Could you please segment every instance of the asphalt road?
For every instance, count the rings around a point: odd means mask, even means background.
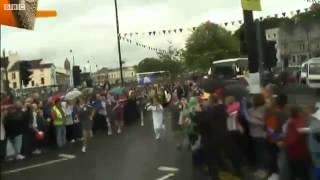
[[[168,172],[160,172],[157,168],[161,166],[174,167],[180,169],[174,176],[167,179],[174,180],[199,180],[207,179],[193,169],[192,164],[191,152],[187,150],[178,151],[171,132],[169,119],[166,117],[166,122],[167,130],[164,138],[158,142],[154,138],[150,116],[144,127],[136,125],[131,126],[126,128],[123,134],[119,135],[108,136],[103,133],[97,134],[92,140],[85,154],[81,152],[81,144],[70,144],[65,148],[61,150],[48,150],[45,154],[31,157],[23,161],[15,162],[7,162],[3,164],[2,173],[11,170],[16,170],[20,168],[27,168],[33,165],[38,164],[49,163],[47,165],[24,170],[8,174],[2,174],[2,180],[58,180],[69,180],[73,179],[78,180],[155,180],[169,174]],[[75,158],[63,161],[59,161],[58,155],[62,153],[76,156]],[[58,160],[58,163],[52,160]]]

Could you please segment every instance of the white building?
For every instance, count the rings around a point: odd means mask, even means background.
[[[23,87],[24,88],[48,87],[57,85],[56,76],[56,68],[54,64],[50,63],[42,63],[43,59],[39,59],[35,60],[25,60],[30,63],[33,74],[31,76],[31,80],[27,86]],[[15,89],[20,89],[20,84],[21,80],[19,70],[19,65],[21,61],[16,61],[10,69],[9,67],[8,77],[10,84],[9,83],[10,88]]]
[[[278,29],[280,28],[270,29],[266,30],[266,39],[271,41],[275,41],[276,43],[278,61],[280,66],[297,67],[301,65],[305,61],[313,57],[320,57],[320,23],[318,22],[312,25],[308,28],[297,25],[293,26],[291,30]]]
[[[3,55],[0,59],[0,85],[1,87],[0,92],[5,93],[6,93],[6,70],[10,69],[18,60],[19,58],[18,53],[16,52],[9,51],[8,55],[5,54],[5,51],[3,51]]]

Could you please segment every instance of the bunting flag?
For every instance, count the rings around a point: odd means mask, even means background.
[[[132,44],[133,41],[135,45],[139,47],[143,47],[142,48],[154,51],[158,53],[167,53],[167,51],[165,50],[160,49],[147,45],[143,44],[139,42],[136,42],[132,40],[125,37],[118,36],[120,37],[118,38],[124,42],[126,42]],[[154,32],[156,31],[150,33],[152,33],[152,34],[157,32]]]
[[[143,35],[153,36],[162,35],[169,35],[181,33],[186,32],[188,30],[192,32],[196,31],[197,27],[191,27],[189,28],[174,28],[170,29],[154,30],[146,32],[128,32],[122,34],[124,35],[122,36],[127,37],[129,34],[131,38],[134,34],[136,36]],[[309,8],[305,8],[300,10],[300,9],[292,11],[287,12],[277,13],[272,15],[268,15],[263,17],[258,18],[257,20],[263,21],[265,19],[273,17],[275,18],[279,18],[292,17],[292,16],[301,14],[303,12],[307,12],[311,9]],[[234,26],[238,26],[243,24],[243,20],[236,20],[238,21],[232,20],[234,21],[224,22],[219,24],[220,26],[227,27]]]

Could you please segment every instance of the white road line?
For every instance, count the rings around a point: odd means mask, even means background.
[[[176,172],[180,170],[178,168],[170,167],[161,166],[157,168],[159,169],[157,170],[161,171],[174,172]]]
[[[172,173],[169,173],[171,174],[168,174],[162,177],[157,179],[158,180],[164,180],[169,179],[169,178],[174,176],[176,174]]]
[[[35,168],[45,166],[56,163],[68,160],[74,159],[77,156],[65,154],[61,154],[57,157],[63,158],[61,159],[53,160],[42,163],[37,164],[28,166],[25,167],[12,170],[5,171],[0,174],[4,174],[3,175],[15,173],[26,170]]]

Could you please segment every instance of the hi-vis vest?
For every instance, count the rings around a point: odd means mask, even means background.
[[[64,121],[63,116],[60,110],[55,106],[53,106],[52,110],[54,114],[55,112],[56,117],[55,115],[55,119],[53,119],[53,124],[56,126],[60,126],[64,124]]]

